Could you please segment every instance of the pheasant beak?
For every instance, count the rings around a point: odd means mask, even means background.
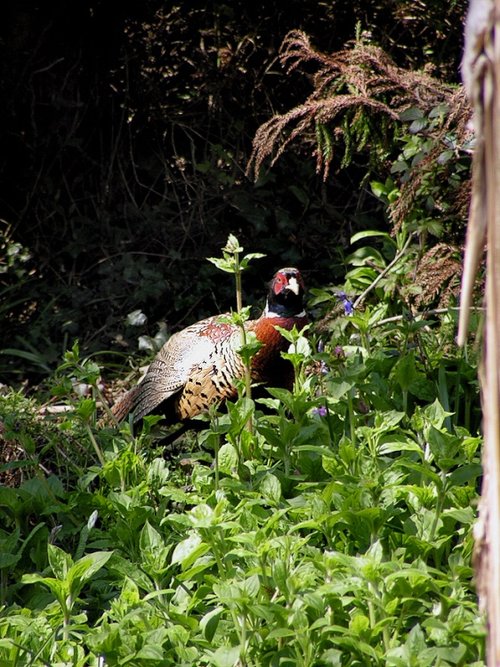
[[[289,280],[288,283],[285,288],[290,290],[297,296],[298,296],[300,287],[298,282],[296,278],[292,276]]]

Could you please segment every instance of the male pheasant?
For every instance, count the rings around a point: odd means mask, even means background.
[[[163,414],[168,423],[185,422],[199,414],[207,411],[211,404],[236,397],[237,393],[235,381],[244,377],[244,365],[238,351],[242,343],[242,333],[240,328],[227,320],[227,316],[215,316],[200,321],[171,336],[158,353],[141,382],[125,394],[111,409],[118,423],[132,412],[134,424],[150,413]],[[252,360],[251,373],[252,381],[279,387],[291,388],[293,381],[293,369],[290,362],[282,358],[280,353],[288,348],[288,343],[276,329],[275,324],[290,331],[295,324],[299,330],[308,322],[303,303],[304,285],[300,272],[295,268],[282,268],[276,272],[271,282],[264,311],[258,319],[245,322],[247,331],[253,331],[262,345]]]

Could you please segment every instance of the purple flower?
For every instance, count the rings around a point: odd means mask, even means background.
[[[354,306],[352,302],[350,300],[346,299],[344,302],[344,306],[345,314],[347,315],[351,315],[354,311]]]
[[[318,408],[314,408],[312,412],[314,414],[319,416],[322,417],[326,416],[328,413],[326,406],[319,406]]]
[[[329,369],[325,361],[321,360],[320,362],[319,360],[319,371],[322,375],[326,375],[329,371]],[[319,340],[317,346],[317,350],[320,354],[324,352],[325,348],[324,342],[323,340]]]
[[[334,347],[334,354],[337,359],[345,359],[345,353],[342,346],[338,345]]]
[[[354,311],[354,307],[352,302],[347,296],[345,292],[341,291],[336,293],[337,298],[342,302],[344,306],[344,310],[346,315],[351,315]]]

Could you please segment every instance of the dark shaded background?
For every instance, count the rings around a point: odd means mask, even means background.
[[[263,283],[279,265],[300,265],[310,286],[342,281],[344,252],[351,234],[359,229],[385,227],[383,209],[366,188],[367,159],[360,154],[341,170],[339,154],[327,183],[315,174],[310,148],[288,153],[255,184],[244,175],[254,133],[261,123],[301,102],[312,88],[306,71],[286,75],[276,56],[287,31],[302,28],[316,47],[328,53],[341,48],[362,29],[403,67],[426,68],[442,80],[457,81],[466,1],[337,0],[332,2],[218,2],[173,4],[157,0],[120,2],[10,0],[0,8],[0,83],[2,94],[0,129],[0,313],[2,330],[0,380],[11,383],[27,378],[36,380],[56,365],[65,347],[78,337],[84,350],[135,350],[137,330],[126,326],[124,316],[138,307],[148,315],[148,324],[138,332],[155,334],[157,321],[165,320],[170,330],[232,305],[232,283],[203,258],[220,253],[229,232],[236,233],[246,250],[268,253],[246,276],[247,301],[262,303]],[[376,178],[383,180],[388,165],[382,164]]]

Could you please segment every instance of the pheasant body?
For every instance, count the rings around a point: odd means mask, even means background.
[[[120,422],[132,411],[134,423],[153,412],[163,413],[168,422],[186,421],[207,410],[214,403],[233,398],[237,395],[235,381],[244,377],[245,370],[243,362],[238,352],[242,344],[242,330],[236,325],[227,321],[227,316],[214,316],[198,322],[171,336],[160,350],[150,366],[142,382],[125,394],[112,408],[115,418]],[[252,381],[290,388],[293,381],[293,369],[290,363],[281,357],[281,352],[287,349],[288,343],[276,329],[275,324],[290,331],[295,324],[299,330],[308,322],[303,307],[304,284],[298,269],[285,268],[276,273],[271,283],[265,310],[257,320],[245,322],[246,331],[253,331],[262,346],[253,358],[251,369]]]

